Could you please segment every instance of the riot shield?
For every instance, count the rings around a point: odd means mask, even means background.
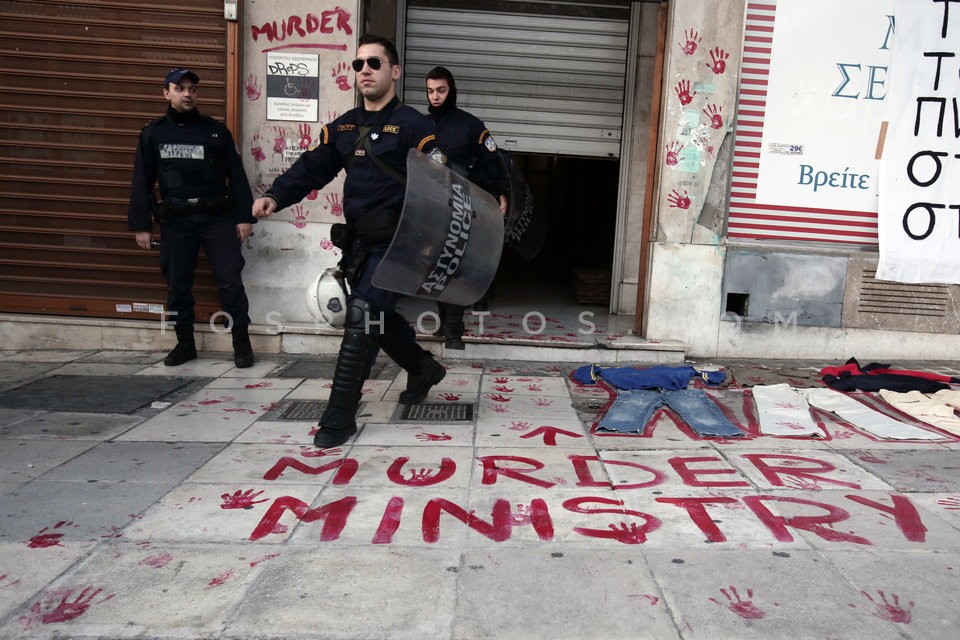
[[[398,227],[386,254],[373,275],[373,284],[378,287],[416,297],[463,306],[470,306],[484,294],[496,274],[503,245],[503,218],[496,200],[484,190],[413,148],[407,156],[407,180],[405,201]]]
[[[544,211],[536,209],[533,194],[517,166],[502,149],[498,154],[509,181],[508,208],[505,223],[505,242],[525,260],[533,260],[539,253],[546,238],[548,221]]]

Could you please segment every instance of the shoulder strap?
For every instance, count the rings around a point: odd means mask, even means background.
[[[346,161],[348,166],[353,162],[356,157],[356,152],[362,146],[366,151],[370,158],[385,172],[400,183],[405,185],[406,181],[406,176],[387,164],[377,156],[373,154],[369,136],[374,129],[381,128],[391,114],[404,104],[398,101],[391,110],[379,114],[372,125],[358,127],[359,133],[356,141]]]

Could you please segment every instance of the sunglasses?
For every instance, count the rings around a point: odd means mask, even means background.
[[[369,66],[371,70],[376,71],[380,69],[384,61],[378,57],[369,57],[365,58],[358,58],[352,61],[352,67],[354,71],[359,73],[363,68],[365,63]]]

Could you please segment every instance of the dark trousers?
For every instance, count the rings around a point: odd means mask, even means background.
[[[201,214],[175,216],[161,225],[161,269],[168,286],[167,310],[177,314],[174,318],[175,325],[189,325],[195,322],[195,301],[192,291],[199,250],[201,246],[209,263],[217,285],[219,297],[223,311],[230,315],[232,326],[246,326],[250,324],[249,305],[241,275],[245,262],[236,233],[236,226],[229,214],[211,215]]]

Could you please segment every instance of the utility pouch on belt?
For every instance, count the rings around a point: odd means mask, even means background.
[[[387,244],[392,240],[399,221],[399,212],[379,210],[367,213],[356,220],[353,224],[355,235],[363,245],[368,246],[379,244]]]
[[[344,223],[335,223],[331,226],[330,235],[330,240],[335,246],[345,252],[351,249],[356,236],[352,225]]]

